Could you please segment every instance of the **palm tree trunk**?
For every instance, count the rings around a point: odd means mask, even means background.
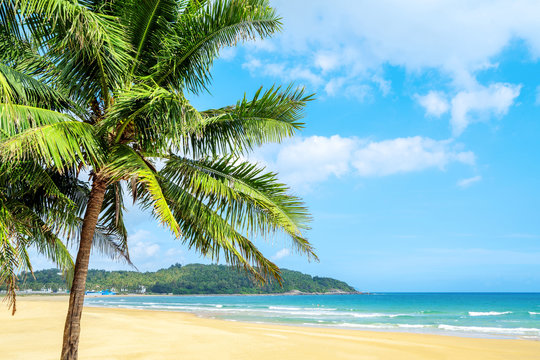
[[[86,281],[93,238],[99,215],[101,211],[107,186],[106,181],[98,176],[96,176],[93,182],[85,214],[81,231],[79,248],[76,260],[74,272],[74,276],[70,294],[69,306],[65,324],[61,360],[76,360],[78,356],[78,348],[80,332],[80,323],[83,307]]]

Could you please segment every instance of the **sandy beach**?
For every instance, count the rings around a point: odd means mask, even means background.
[[[191,314],[172,312],[87,307],[84,311],[80,347],[80,359],[255,359],[259,360],[276,359],[471,359],[479,360],[486,359],[540,359],[540,342],[524,340],[479,339],[434,335],[313,328],[244,323],[200,318]],[[0,312],[0,339],[1,359],[57,359],[59,355],[64,320],[68,297],[20,297],[17,302],[18,310],[13,318],[5,307]]]

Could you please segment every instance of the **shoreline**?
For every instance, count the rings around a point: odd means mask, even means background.
[[[84,297],[114,297],[118,296],[127,297],[162,296],[172,296],[195,297],[236,296],[298,296],[321,295],[372,295],[375,293],[358,291],[352,292],[343,292],[341,291],[321,293],[317,292],[310,293],[293,290],[282,293],[268,293],[246,294],[237,293],[231,294],[189,294],[155,293],[135,294],[131,293],[127,294],[122,294],[118,293],[114,295],[88,294]],[[69,296],[68,293],[24,293],[20,294],[17,294],[17,297],[54,297]]]
[[[156,308],[124,305],[119,306],[111,305],[102,305],[94,303],[85,303],[85,308],[120,309],[127,309],[141,311],[175,313],[190,314],[202,319],[208,319],[220,321],[235,322],[246,324],[262,324],[301,328],[330,329],[336,329],[358,331],[371,331],[379,333],[396,333],[445,336],[463,338],[520,340],[540,342],[539,338],[533,336],[505,333],[505,328],[497,334],[496,327],[487,327],[474,330],[458,330],[452,331],[444,328],[446,324],[439,326],[399,324],[392,326],[387,324],[375,325],[369,324],[353,326],[349,324],[339,325],[308,323],[299,323],[283,321],[265,321],[268,319],[239,319],[215,316],[215,313],[198,310],[163,308]],[[304,294],[219,294],[179,295],[157,294],[103,295],[86,295],[85,298],[94,300],[99,299],[121,298],[168,297],[204,297],[271,296],[300,296]],[[24,300],[31,301],[67,301],[69,296],[65,294],[29,294],[24,296]],[[348,295],[346,294],[326,294],[330,295]],[[491,332],[486,331],[490,328]]]
[[[487,339],[410,333],[321,328],[251,323],[204,318],[191,313],[155,310],[107,308],[86,306],[83,313],[80,352],[80,359],[128,359],[132,360],[155,359],[251,359],[255,357],[259,360],[282,359],[407,359],[424,360],[440,358],[449,359],[540,359],[540,341],[527,340]],[[0,328],[0,344],[3,356],[8,359],[56,359],[61,346],[62,332],[68,297],[42,297],[19,298],[17,314],[13,318],[7,308],[0,312],[0,320],[4,326]]]
[[[443,330],[437,331],[431,331],[427,330],[423,331],[418,330],[402,328],[372,328],[359,326],[357,327],[350,327],[337,325],[331,327],[318,324],[298,324],[282,322],[273,322],[255,321],[221,318],[210,316],[197,312],[181,310],[147,309],[131,308],[127,307],[123,308],[93,305],[86,305],[85,308],[92,309],[128,310],[154,312],[177,313],[185,314],[194,316],[200,319],[204,319],[228,322],[237,323],[248,325],[264,325],[305,329],[337,330],[366,332],[385,333],[429,335],[449,337],[475,339],[515,340],[518,341],[532,341],[540,343],[540,340],[537,340],[513,336],[496,335],[476,333],[472,333],[463,332],[458,334]]]
[[[130,310],[154,312],[179,313],[192,315],[202,319],[207,319],[219,321],[234,322],[250,325],[255,324],[261,325],[280,326],[298,328],[310,328],[328,330],[336,329],[348,331],[365,331],[370,332],[427,335],[444,336],[460,338],[483,339],[517,340],[520,341],[534,341],[540,343],[540,339],[533,339],[522,336],[513,335],[495,334],[476,332],[462,332],[458,333],[436,328],[424,328],[424,330],[414,327],[399,327],[394,328],[386,327],[375,328],[368,325],[353,327],[343,325],[327,326],[320,324],[311,324],[305,323],[301,324],[282,322],[275,322],[240,320],[213,316],[201,312],[177,309],[160,309],[128,307],[119,307],[88,304],[85,308],[92,308]],[[99,298],[99,295],[94,298]]]

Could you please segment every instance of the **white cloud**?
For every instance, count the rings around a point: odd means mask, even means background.
[[[460,187],[465,188],[470,186],[473,184],[482,180],[482,177],[480,176],[474,176],[474,177],[463,179],[459,181],[458,181],[457,185]]]
[[[288,248],[284,248],[280,250],[274,255],[273,255],[271,259],[274,261],[279,260],[290,255],[291,252],[290,251]]]
[[[225,47],[227,48],[222,48],[220,51],[219,57],[224,60],[229,61],[235,58],[237,53],[237,48],[233,47]]]
[[[540,57],[540,23],[537,15],[540,11],[540,2],[533,0],[491,0],[467,1],[441,0],[437,1],[419,0],[358,1],[336,0],[331,2],[320,0],[306,1],[273,0],[272,4],[284,20],[284,31],[275,38],[251,45],[250,57],[259,50],[261,59],[272,52],[273,63],[261,66],[254,72],[265,75],[278,76],[287,81],[304,81],[332,96],[345,96],[365,101],[372,88],[379,88],[383,96],[389,93],[391,84],[383,81],[385,67],[390,66],[402,67],[410,76],[421,76],[428,71],[436,71],[448,93],[447,99],[454,98],[451,121],[454,134],[461,134],[472,121],[471,113],[478,112],[484,120],[494,115],[504,115],[519,92],[518,85],[499,84],[499,89],[478,83],[477,74],[499,66],[493,59],[505,49],[512,40],[522,40],[533,57]],[[450,106],[441,96],[435,97],[434,93],[423,101],[428,115],[439,116],[448,111]],[[476,106],[469,101],[478,96],[484,105]],[[502,99],[501,106],[495,106]]]
[[[322,85],[324,81],[320,76],[316,74],[310,69],[301,65],[288,66],[287,64],[283,63],[264,62],[255,58],[250,58],[249,60],[243,63],[242,67],[249,70],[252,73],[259,72],[266,76],[275,77],[292,82],[306,82],[315,87]]]
[[[160,246],[153,242],[147,241],[152,239],[152,235],[149,231],[143,230],[138,230],[135,234],[128,236],[128,242],[130,245],[129,249],[130,255],[132,259],[144,259],[155,256],[160,250]]]
[[[319,68],[324,72],[330,71],[336,69],[339,65],[340,61],[338,57],[336,54],[329,52],[325,52],[327,53],[322,52],[315,55],[315,59],[314,61],[315,65]]]
[[[540,2],[533,0],[518,0],[510,2],[503,0],[458,1],[452,0],[431,1],[425,0],[414,0],[405,2],[400,0],[379,1],[361,0],[357,1],[337,0],[330,2],[321,0],[303,1],[273,0],[272,4],[284,20],[284,32],[273,42],[279,44],[275,49],[293,54],[316,54],[313,58],[320,63],[323,56],[329,54],[338,59],[341,66],[353,69],[357,72],[386,63],[403,66],[410,71],[428,68],[440,68],[452,74],[458,80],[468,81],[466,76],[476,70],[492,66],[491,59],[500,52],[514,38],[524,39],[534,57],[540,55],[540,24],[536,15],[540,12]],[[333,61],[331,68],[337,67]]]
[[[418,102],[421,106],[425,108],[426,115],[438,117],[445,113],[449,110],[449,104],[445,97],[443,93],[435,91],[431,91],[427,94],[422,96],[417,94],[415,97]]]
[[[485,121],[494,116],[500,117],[506,114],[520,93],[521,89],[521,85],[516,85],[501,83],[496,83],[486,87],[477,84],[473,89],[460,91],[451,99],[451,104],[447,101],[444,93],[436,91],[431,91],[422,96],[417,94],[415,97],[419,104],[425,108],[426,115],[431,116],[439,117],[450,110],[451,114],[450,120],[453,136],[460,136],[471,123],[481,121]]]
[[[325,91],[328,95],[333,96],[337,95],[343,86],[347,78],[343,77],[336,77],[338,78],[334,78],[327,82],[324,89]]]
[[[458,162],[471,165],[475,162],[474,154],[470,152],[455,151],[450,140],[439,141],[424,137],[416,136],[417,137],[400,138],[378,142],[372,142],[361,148],[354,153],[352,164],[361,176],[383,176],[401,173],[425,170],[428,168],[437,168],[443,170],[451,162]]]
[[[343,96],[347,98],[354,98],[360,101],[363,101],[371,95],[372,89],[369,85],[365,84],[351,84],[349,80],[345,77],[338,77],[332,79],[326,83],[324,89],[327,95],[332,96]],[[381,79],[379,86],[380,89],[383,94],[388,94],[390,90],[388,83]]]
[[[460,91],[452,100],[451,123],[453,134],[456,136],[460,135],[467,127],[470,123],[485,120],[490,115],[501,116],[506,114],[516,98],[520,95],[521,85],[516,85],[498,83],[485,87],[480,87],[477,89],[469,91]]]
[[[291,183],[300,184],[305,181],[310,183],[323,181],[331,176],[340,177],[349,171],[350,158],[357,142],[356,138],[344,138],[337,135],[329,137],[319,136],[313,136],[306,138],[298,138],[292,142],[282,147],[276,147],[277,153],[272,154],[268,162],[272,164],[271,167],[277,168],[287,181]]]
[[[253,158],[267,165],[270,169],[278,171],[282,180],[300,189],[310,189],[311,185],[322,182],[331,177],[341,177],[347,175],[354,175],[363,177],[384,176],[400,173],[419,171],[431,168],[443,170],[451,163],[474,164],[475,160],[474,154],[469,151],[464,151],[450,140],[435,140],[419,136],[380,141],[370,141],[352,137],[342,137],[337,134],[330,137],[318,136],[299,138],[281,146],[273,145],[262,149]]]
[[[372,76],[372,81],[376,84],[377,84],[383,96],[385,96],[389,94],[391,89],[391,82],[390,80],[386,80],[381,77],[377,75]]]
[[[262,66],[262,65],[261,61],[255,58],[250,58],[249,60],[243,63],[242,67],[250,71],[250,72],[254,72]]]

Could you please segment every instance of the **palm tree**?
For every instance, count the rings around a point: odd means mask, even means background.
[[[272,278],[280,279],[279,268],[263,256],[251,240],[278,232],[290,237],[292,246],[310,258],[317,258],[302,231],[308,228],[309,215],[301,200],[289,194],[287,187],[278,181],[276,175],[242,159],[250,150],[267,142],[277,142],[292,135],[304,125],[300,121],[305,103],[313,98],[300,89],[273,87],[267,90],[259,89],[252,98],[245,97],[232,106],[201,111],[192,106],[185,95],[196,95],[206,90],[211,79],[210,69],[221,48],[246,40],[270,36],[280,28],[279,19],[265,0],[182,1],[178,0],[4,0],[0,9],[0,18],[6,30],[5,47],[22,54],[19,61],[4,62],[0,68],[0,83],[12,99],[3,102],[0,161],[16,164],[30,161],[64,175],[83,172],[90,175],[90,189],[84,209],[64,336],[62,359],[77,359],[83,300],[91,248],[98,228],[109,229],[121,237],[120,246],[127,250],[127,234],[123,225],[124,189],[129,187],[132,200],[148,211],[183,243],[216,261],[222,256],[229,263],[243,268],[260,281]]]
[[[6,300],[14,315],[16,308],[15,297],[19,279],[17,272],[33,272],[28,252],[29,247],[36,248],[38,252],[46,256],[51,260],[64,272],[69,276],[73,270],[73,260],[66,247],[59,237],[59,233],[65,233],[73,228],[73,219],[70,215],[73,211],[64,211],[73,204],[59,189],[54,182],[50,173],[46,172],[39,166],[27,164],[21,168],[8,170],[6,166],[0,165],[0,284],[5,284],[7,291]]]
[[[33,248],[57,265],[64,273],[69,285],[73,274],[73,260],[63,240],[75,241],[78,237],[84,211],[89,193],[88,186],[76,178],[77,170],[65,168],[62,175],[52,169],[47,169],[31,158],[16,163],[0,162],[0,285],[5,286],[7,290],[6,300],[14,315],[16,308],[16,292],[20,278],[17,273],[33,273],[28,250]],[[23,121],[36,121],[39,117],[25,115],[24,111],[33,111],[37,114],[42,113],[46,115],[48,111],[58,109],[68,110],[70,104],[62,94],[25,73],[20,71],[21,68],[31,73],[43,60],[32,51],[28,41],[21,37],[17,27],[13,27],[16,14],[12,3],[2,2],[0,6],[0,71],[0,142],[4,142],[12,135],[34,125]],[[115,259],[121,258],[130,263],[128,252],[120,233],[123,229],[102,224],[96,230],[93,245],[94,249]]]
[[[28,250],[32,247],[40,254],[45,256],[59,267],[66,277],[67,283],[71,283],[74,265],[73,260],[63,240],[76,241],[82,221],[80,216],[86,203],[89,192],[87,186],[72,176],[60,176],[55,172],[44,168],[35,163],[27,161],[13,166],[0,164],[0,283],[7,288],[6,300],[14,315],[16,308],[16,292],[19,280],[17,273],[33,273]],[[98,225],[93,244],[94,249],[115,259],[121,258],[130,264],[129,255],[116,230]]]

